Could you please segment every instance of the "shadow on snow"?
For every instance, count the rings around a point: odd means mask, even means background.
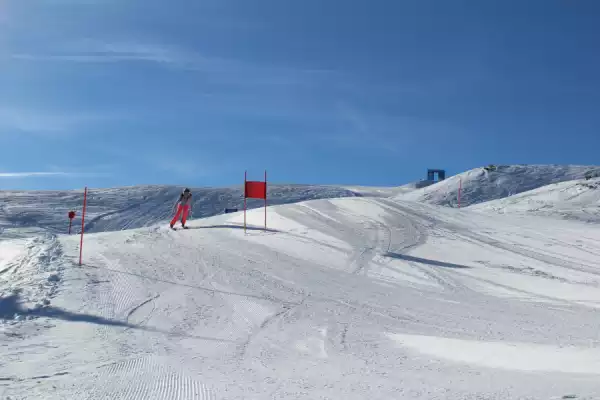
[[[166,331],[156,328],[137,325],[128,322],[108,318],[101,316],[89,314],[72,312],[61,308],[50,306],[46,306],[30,309],[22,306],[20,301],[20,291],[18,290],[11,295],[4,297],[0,297],[0,319],[9,320],[15,320],[17,316],[32,317],[42,317],[74,322],[84,322],[99,325],[121,327],[141,330],[149,332],[159,333],[167,335],[221,342],[237,343],[236,341],[223,339],[186,334],[180,334]]]
[[[436,266],[447,268],[455,268],[459,269],[472,268],[472,267],[460,264],[457,264],[446,262],[429,259],[391,252],[385,254],[386,257],[412,262]]]
[[[244,225],[226,224],[218,225],[196,226],[189,226],[187,229],[191,230],[196,229],[244,229]],[[246,229],[250,231],[261,231],[275,233],[280,233],[281,231],[275,229],[253,226],[247,226]]]

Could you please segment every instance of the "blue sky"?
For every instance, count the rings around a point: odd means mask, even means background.
[[[424,178],[427,168],[445,168],[451,174],[490,163],[599,164],[600,134],[600,2],[593,0],[485,0],[408,0],[252,0],[0,0],[0,188],[47,189],[153,184],[212,186],[239,184],[247,168],[251,178],[260,178],[266,167],[273,182],[396,185]]]

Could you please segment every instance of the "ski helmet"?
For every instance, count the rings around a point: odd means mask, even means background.
[[[183,192],[185,193],[189,193],[190,191],[190,189],[189,188],[185,188]]]

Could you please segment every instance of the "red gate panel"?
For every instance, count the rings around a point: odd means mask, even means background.
[[[267,199],[267,186],[266,182],[256,181],[247,181],[245,187],[245,198],[263,199]]]

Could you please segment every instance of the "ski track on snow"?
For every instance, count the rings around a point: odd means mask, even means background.
[[[597,277],[598,231],[589,227],[584,233],[587,248],[572,246],[565,235],[557,239],[544,227],[539,234],[495,217],[382,198],[359,198],[326,200],[274,207],[269,212],[272,232],[239,229],[239,214],[190,223],[190,230],[174,232],[162,225],[121,233],[90,235],[86,238],[85,264],[60,271],[60,279],[49,286],[67,311],[46,317],[53,322],[33,335],[26,331],[28,320],[16,325],[19,347],[6,354],[13,360],[37,360],[35,369],[54,372],[25,374],[21,368],[10,374],[10,363],[0,367],[0,394],[17,398],[25,393],[45,394],[46,398],[174,399],[367,398],[446,398],[450,399],[557,398],[577,392],[580,399],[598,394],[596,366],[600,338],[593,294],[599,289],[587,277]],[[33,266],[42,265],[47,272],[65,265],[65,256],[75,261],[78,243],[75,237],[50,237],[40,241],[11,243],[11,256],[0,260],[0,279],[34,276]],[[511,366],[510,356],[491,362],[476,354],[502,354],[504,346],[516,346],[521,352],[547,358],[550,363],[534,363],[523,355]],[[564,347],[572,366],[561,368],[552,350]],[[38,339],[54,345],[36,358],[26,348],[39,346]],[[248,214],[250,226],[260,226],[262,213],[253,211]],[[562,243],[569,253],[544,246],[554,240]],[[565,293],[554,293],[543,286],[551,284],[563,285]],[[587,298],[572,297],[584,287]],[[98,216],[91,223],[112,217],[110,213]],[[73,314],[83,316],[70,322]]]

